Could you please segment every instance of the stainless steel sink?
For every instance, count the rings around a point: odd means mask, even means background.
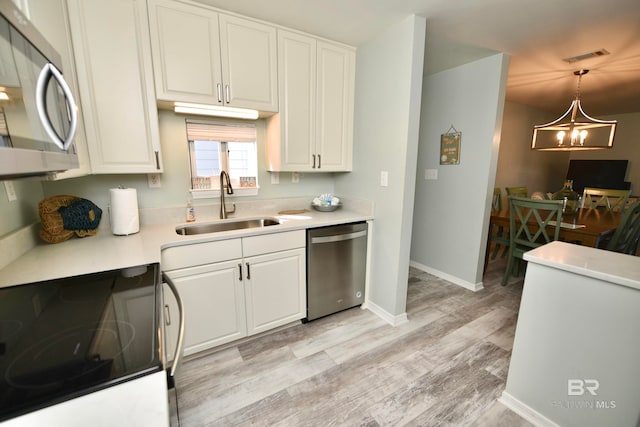
[[[182,235],[194,235],[229,231],[242,229],[259,228],[281,224],[277,218],[266,218],[230,220],[218,222],[187,224],[176,227],[177,234]]]

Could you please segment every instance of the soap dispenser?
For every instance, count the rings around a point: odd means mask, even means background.
[[[195,216],[195,212],[192,201],[191,197],[189,197],[187,201],[186,214],[186,222],[193,222],[196,220]]]

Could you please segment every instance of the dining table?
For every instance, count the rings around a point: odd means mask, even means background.
[[[560,236],[560,240],[585,246],[598,247],[600,242],[604,236],[610,235],[618,226],[622,220],[623,214],[619,212],[608,210],[604,207],[596,208],[580,208],[576,214],[563,214],[561,221]],[[502,226],[507,233],[509,229],[509,209],[505,208],[500,211],[496,211],[492,212],[490,221],[491,227]],[[530,219],[534,223],[535,219]]]

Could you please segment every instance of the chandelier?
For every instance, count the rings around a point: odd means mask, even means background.
[[[578,78],[576,96],[569,108],[561,117],[549,123],[534,126],[532,143],[531,148],[535,150],[556,151],[593,150],[611,148],[613,144],[617,121],[600,120],[588,116],[582,108],[580,101],[580,84],[582,76],[587,74],[589,70],[584,69],[573,72]]]

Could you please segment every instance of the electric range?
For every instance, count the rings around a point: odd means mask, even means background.
[[[158,263],[148,265],[15,286],[0,289],[0,422],[164,370],[161,348],[161,283]]]

